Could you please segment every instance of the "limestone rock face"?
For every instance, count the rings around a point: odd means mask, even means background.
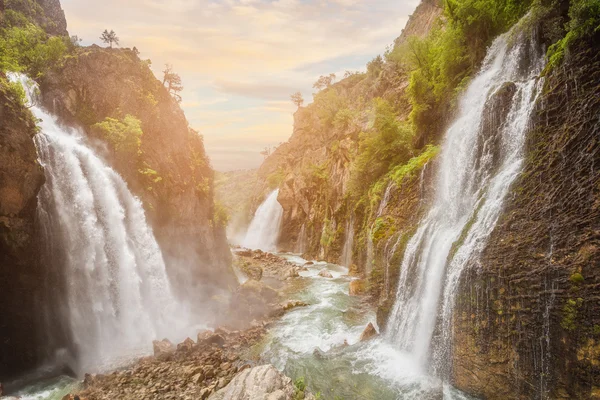
[[[290,378],[284,375],[271,365],[264,365],[246,369],[238,374],[229,384],[209,397],[209,400],[292,400],[295,393],[295,388]]]

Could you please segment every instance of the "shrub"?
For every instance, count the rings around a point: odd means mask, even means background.
[[[110,144],[116,152],[132,155],[141,155],[141,138],[143,134],[141,127],[141,121],[135,117],[128,114],[121,120],[108,117],[103,121],[92,126],[101,131],[104,137]]]

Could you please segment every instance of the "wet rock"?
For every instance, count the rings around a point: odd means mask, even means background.
[[[314,265],[314,262],[313,261],[309,261],[304,264],[303,265],[303,266],[307,266]]]
[[[214,345],[221,347],[225,344],[225,340],[223,336],[219,334],[214,334],[206,339],[204,342],[204,343]]]
[[[297,301],[292,300],[285,303],[282,306],[283,311],[287,311],[291,309],[299,307],[303,307],[308,306],[308,304],[302,301],[296,300]]]
[[[287,400],[292,400],[296,391],[291,379],[283,374],[271,365],[265,365],[247,369],[238,373],[232,381],[226,386],[210,396],[209,400],[227,400],[250,399]]]
[[[360,337],[360,341],[366,341],[378,335],[378,334],[375,328],[372,323],[369,323],[363,332]]]
[[[153,341],[153,346],[154,356],[157,357],[164,357],[169,355],[175,351],[175,347],[168,339],[164,339],[160,341],[157,340]]]
[[[326,269],[322,269],[319,273],[318,275],[325,278],[333,278],[332,274]]]
[[[352,296],[356,296],[364,294],[366,290],[366,285],[364,280],[360,279],[355,279],[357,280],[352,280],[349,285],[349,295]]]

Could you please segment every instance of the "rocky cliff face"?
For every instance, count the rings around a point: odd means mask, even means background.
[[[454,367],[452,375],[457,386],[486,398],[599,398],[600,358],[600,315],[598,311],[598,295],[600,263],[600,99],[600,37],[596,36],[572,51],[571,59],[561,68],[554,69],[546,79],[545,92],[528,137],[526,166],[522,175],[515,184],[504,213],[488,241],[487,247],[478,265],[473,265],[463,283],[455,316]]]
[[[202,136],[191,128],[177,102],[154,76],[148,65],[130,49],[108,49],[92,46],[78,49],[73,57],[69,58],[61,69],[46,75],[41,86],[44,104],[67,123],[79,126],[101,143],[107,143],[107,139],[96,124],[110,118],[121,120],[129,114],[141,121],[141,145],[137,154],[121,153],[108,146],[105,153],[125,179],[130,187],[142,200],[164,255],[171,278],[181,290],[193,294],[207,291],[213,285],[223,288],[236,283],[230,268],[230,258],[223,223],[215,219],[214,204],[213,173],[204,149]]]
[[[254,207],[258,206],[268,192],[276,187],[280,188],[279,201],[285,210],[279,246],[285,250],[304,252],[309,257],[315,257],[342,264],[342,254],[349,235],[355,236],[346,253],[353,273],[370,279],[368,291],[382,301],[380,320],[383,324],[397,279],[398,266],[409,234],[413,230],[424,207],[425,190],[429,185],[433,168],[423,170],[433,152],[419,159],[414,169],[396,182],[382,180],[367,202],[351,199],[350,179],[353,160],[358,152],[360,132],[369,130],[373,124],[373,111],[369,105],[374,98],[381,97],[393,105],[400,119],[406,119],[411,109],[405,94],[408,83],[407,73],[390,62],[383,62],[374,73],[350,75],[332,86],[329,92],[337,92],[323,102],[317,102],[298,109],[294,116],[294,129],[290,140],[280,146],[267,158],[258,171],[259,181],[266,182],[255,195]],[[410,35],[422,36],[428,33],[443,12],[436,1],[423,1],[414,12],[402,34],[396,41],[397,45],[404,43]],[[325,115],[330,108],[347,115],[343,122],[330,122]]]
[[[37,194],[44,181],[43,171],[37,161],[36,150],[32,139],[36,132],[35,122],[30,112],[21,104],[19,99],[8,87],[4,76],[0,72],[0,276],[0,376],[5,376],[34,364],[38,359],[37,349],[36,318],[37,298],[39,294],[41,279],[39,260],[39,241],[36,235],[34,226],[36,211]]]

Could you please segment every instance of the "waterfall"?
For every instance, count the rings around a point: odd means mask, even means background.
[[[341,265],[342,265],[350,269],[352,264],[353,245],[354,239],[354,216],[352,215],[348,221],[346,225],[345,238],[340,261]]]
[[[60,313],[78,359],[77,369],[86,371],[121,357],[127,353],[151,350],[151,341],[174,331],[174,312],[179,308],[172,295],[161,252],[146,220],[140,200],[132,195],[123,179],[99,157],[87,143],[84,135],[78,130],[61,127],[52,115],[37,105],[34,98],[30,98],[31,111],[39,121],[40,131],[35,138],[39,161],[44,168],[46,180],[38,196],[38,209],[40,230],[48,247],[52,252],[46,260],[48,270],[52,264],[64,281],[60,290],[53,288],[52,296],[60,298],[61,310],[54,310],[53,319]],[[23,76],[12,74],[11,80],[20,81],[23,87],[36,90],[33,82]]]
[[[258,208],[245,236],[241,246],[252,249],[259,249],[265,251],[277,251],[277,241],[279,237],[280,229],[283,213],[283,209],[277,199],[279,192],[279,188],[270,194],[266,199]]]
[[[301,254],[305,252],[306,250],[306,229],[305,224],[302,224],[297,241],[296,240],[295,252]]]
[[[525,137],[533,109],[542,84],[539,75],[543,66],[543,51],[537,46],[535,38],[515,29],[497,38],[491,46],[479,74],[474,78],[460,100],[457,118],[445,135],[435,185],[435,192],[431,208],[408,243],[402,263],[395,303],[388,323],[387,338],[412,357],[419,368],[426,368],[430,365],[436,370],[449,360],[448,352],[451,347],[451,321],[455,295],[462,275],[467,265],[474,264],[497,220],[510,186],[521,170]],[[440,331],[439,346],[432,348],[432,336],[437,325]]]

